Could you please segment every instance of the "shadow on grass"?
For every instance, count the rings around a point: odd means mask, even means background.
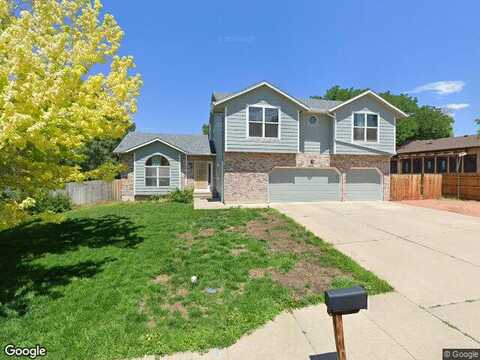
[[[98,248],[112,246],[124,249],[132,248],[144,240],[136,234],[139,228],[126,217],[109,215],[98,218],[89,218],[71,219],[58,223],[46,223],[38,220],[18,226],[0,233],[0,317],[23,316],[28,312],[29,305],[36,296],[47,296],[54,299],[62,296],[59,287],[68,285],[74,279],[90,278],[101,272],[106,264],[116,260],[111,257],[107,257],[100,261],[81,261],[74,264],[45,266],[33,263],[33,261],[47,254],[62,254],[76,250],[81,247]]]

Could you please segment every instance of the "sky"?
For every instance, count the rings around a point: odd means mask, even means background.
[[[452,114],[455,120],[454,131],[456,136],[476,133],[477,129],[473,119],[480,117],[480,30],[479,22],[480,0],[445,1],[441,0],[364,1],[360,0],[274,1],[131,1],[103,0],[104,10],[114,15],[125,33],[120,54],[133,56],[144,83],[138,102],[138,111],[134,118],[138,131],[191,134],[200,133],[202,124],[208,121],[212,91],[236,92],[262,80],[269,81],[288,93],[299,98],[322,94],[334,84],[344,87],[369,88],[378,92],[389,90],[394,93],[408,93],[418,98],[419,103],[437,106]]]

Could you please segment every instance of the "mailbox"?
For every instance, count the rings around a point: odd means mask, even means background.
[[[343,315],[356,313],[363,309],[367,309],[367,292],[363,287],[358,286],[344,289],[329,290],[325,292],[325,301],[327,308],[327,312],[332,315],[334,314]]]
[[[342,315],[357,313],[362,309],[367,309],[367,292],[363,287],[358,286],[349,288],[325,291],[325,301],[328,314],[332,316],[333,322],[335,341],[337,352],[337,356],[338,360],[346,360],[345,344],[344,340]]]

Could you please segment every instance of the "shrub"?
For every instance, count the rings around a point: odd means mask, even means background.
[[[193,189],[187,189],[183,190],[177,189],[176,190],[170,193],[169,196],[170,201],[174,202],[185,203],[192,203],[193,201]]]
[[[160,201],[165,199],[166,195],[155,194],[151,196],[150,195],[149,200],[154,201]]]
[[[47,192],[43,191],[38,194],[35,199],[35,206],[31,209],[35,213],[50,212],[55,213],[59,213],[67,211],[72,209],[72,203],[70,199],[67,195],[60,193],[55,193]]]
[[[13,227],[28,219],[30,215],[28,213],[21,209],[19,205],[15,202],[7,203],[0,201],[0,231]]]

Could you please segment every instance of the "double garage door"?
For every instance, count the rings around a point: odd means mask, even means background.
[[[316,169],[280,168],[272,171],[269,177],[269,194],[270,202],[306,202],[329,201],[340,201],[342,192],[341,187],[341,177],[339,173],[333,169]],[[351,169],[346,175],[346,200],[382,200],[382,188],[380,174],[374,169]]]

